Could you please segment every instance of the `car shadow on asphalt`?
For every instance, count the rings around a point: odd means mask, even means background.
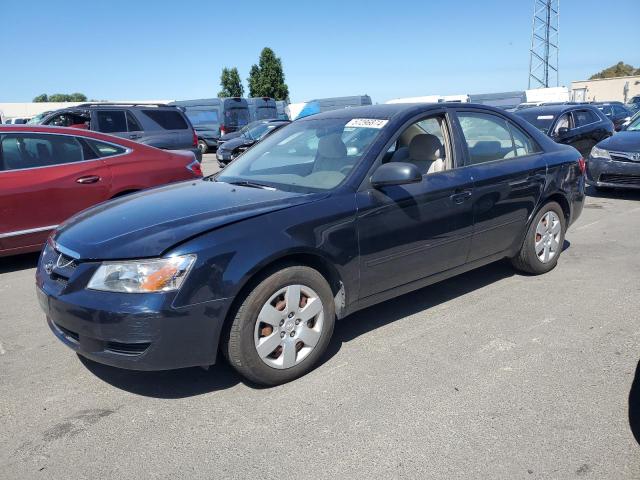
[[[0,274],[15,272],[28,269],[35,268],[37,265],[39,253],[28,253],[30,254],[25,254],[2,258],[0,260]]]
[[[640,445],[640,361],[637,366],[634,379],[630,390],[628,404],[629,402],[628,409],[629,423],[631,431],[637,443]]]
[[[415,314],[476,290],[495,282],[517,274],[510,264],[505,261],[495,263],[450,279],[401,296],[355,313],[336,323],[332,340],[320,363],[316,368],[320,368],[340,351],[343,344],[402,318]],[[253,389],[266,388],[244,381],[222,358],[207,370],[200,368],[188,368],[168,371],[148,372],[125,370],[96,363],[83,357],[78,356],[83,365],[92,373],[103,381],[119,389],[147,397],[174,399],[189,397],[229,388],[241,383]]]
[[[81,362],[90,372],[103,381],[119,389],[132,393],[148,397],[170,399],[176,399],[190,397],[230,388],[240,383],[241,379],[230,366],[220,359],[218,364],[212,366],[207,370],[197,367],[163,371],[136,371],[121,369],[97,363],[78,355]]]

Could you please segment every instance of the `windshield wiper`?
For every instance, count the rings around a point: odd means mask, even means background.
[[[256,182],[245,180],[240,180],[236,181],[226,182],[232,185],[243,186],[254,188],[258,188],[275,191],[276,189],[274,187]]]

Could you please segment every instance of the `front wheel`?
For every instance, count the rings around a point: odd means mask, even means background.
[[[335,319],[335,307],[330,286],[321,274],[312,268],[301,266],[292,266],[276,272],[264,279],[248,294],[239,308],[230,327],[225,352],[230,364],[243,376],[255,383],[270,386],[286,383],[309,372],[318,361],[328,346],[333,331]]]
[[[203,155],[207,153],[209,149],[208,145],[207,144],[204,140],[198,140],[198,142],[197,146],[200,151]]]
[[[559,204],[550,201],[540,209],[529,226],[524,242],[518,254],[511,259],[513,266],[519,270],[533,274],[541,274],[552,270],[556,265],[563,248],[566,223],[563,211]]]

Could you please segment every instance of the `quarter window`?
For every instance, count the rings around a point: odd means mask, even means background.
[[[102,111],[97,111],[97,117],[100,132],[109,133],[122,132],[126,132],[127,128],[124,111],[119,111],[106,110]]]
[[[122,147],[107,143],[91,139],[86,138],[84,139],[101,158],[108,157],[125,153],[126,149]]]
[[[528,155],[540,150],[533,139],[516,126],[499,117],[490,114],[480,113],[462,112],[457,115],[461,126],[468,150],[470,164],[476,164]]]
[[[17,170],[29,168],[45,167],[81,161],[85,159],[82,146],[75,137],[71,136],[40,134],[14,134],[2,136],[0,142],[0,170]]]

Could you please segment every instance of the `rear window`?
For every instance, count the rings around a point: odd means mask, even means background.
[[[550,128],[556,117],[554,113],[542,113],[538,111],[534,111],[532,112],[527,109],[516,112],[516,116],[517,115],[525,119],[529,123],[544,133],[548,134]]]
[[[256,112],[257,120],[268,119],[272,119],[277,118],[277,109],[274,107],[258,107]]]
[[[169,130],[179,130],[188,129],[189,127],[182,114],[177,111],[167,110],[142,110],[143,115],[144,114],[164,129]]]
[[[186,114],[189,119],[194,126],[214,125],[218,123],[218,115],[217,111],[203,111],[187,110]]]
[[[224,111],[224,125],[229,126],[241,127],[249,123],[249,112],[247,108],[229,108]]]

